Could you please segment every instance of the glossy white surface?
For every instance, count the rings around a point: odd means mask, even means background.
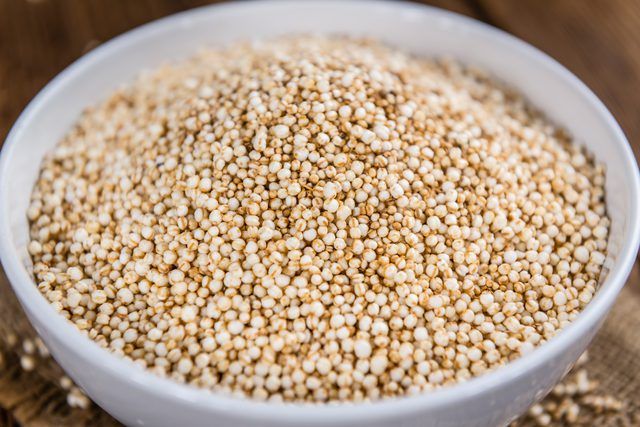
[[[568,370],[593,337],[628,276],[638,248],[639,228],[639,182],[637,165],[622,131],[598,99],[574,76],[544,54],[506,34],[475,21],[435,9],[401,2],[311,0],[303,2],[287,1],[249,2],[202,8],[163,19],[123,35],[88,54],[59,75],[29,105],[6,139],[0,160],[0,256],[9,279],[28,316],[61,365],[104,409],[129,426],[301,426],[497,426],[506,424],[544,394]],[[139,71],[167,60],[185,57],[202,45],[226,43],[239,38],[253,38],[293,32],[333,32],[372,36],[418,54],[451,56],[485,69],[514,86],[518,87],[534,104],[572,132],[578,142],[586,145],[607,167],[607,203],[612,222],[610,249],[606,264],[610,271],[599,293],[577,320],[550,342],[504,368],[465,383],[420,396],[356,405],[283,405],[261,403],[212,394],[160,379],[101,349],[54,312],[36,288],[28,271],[26,206],[42,158],[71,125],[84,107],[100,100],[113,88],[130,80]]]

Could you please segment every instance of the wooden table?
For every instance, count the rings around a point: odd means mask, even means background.
[[[558,60],[585,81],[604,102],[618,119],[633,146],[636,156],[640,156],[640,95],[640,0],[429,0],[424,2],[471,16],[512,33],[538,47]],[[129,29],[154,19],[189,8],[211,3],[205,0],[0,0],[0,142],[4,138],[10,127],[26,104],[51,78],[84,53],[105,41]],[[635,290],[640,293],[640,275],[637,267],[630,279]],[[4,418],[11,415],[0,413],[0,425],[4,425]]]

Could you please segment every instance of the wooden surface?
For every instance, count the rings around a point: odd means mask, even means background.
[[[581,78],[603,100],[619,121],[633,146],[636,156],[640,156],[640,94],[640,0],[433,0],[424,2],[471,16],[503,29],[535,45],[558,60]],[[4,138],[10,127],[26,104],[51,78],[84,53],[105,41],[129,29],[154,19],[189,8],[211,3],[205,0],[0,0],[0,142]],[[640,278],[637,267],[630,279],[632,287],[640,293]],[[0,426],[8,418],[0,412]]]

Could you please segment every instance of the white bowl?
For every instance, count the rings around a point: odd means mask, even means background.
[[[117,38],[90,52],[59,75],[35,98],[20,117],[5,142],[0,161],[0,254],[6,273],[32,324],[65,370],[102,407],[125,424],[133,426],[294,426],[305,425],[362,426],[502,426],[544,395],[566,373],[592,339],[625,282],[637,254],[640,232],[639,198],[640,188],[637,165],[622,131],[605,107],[583,83],[548,56],[507,34],[476,21],[437,9],[401,2],[312,0],[307,2],[271,1],[230,4],[196,9],[151,23]],[[85,107],[100,100],[113,88],[132,79],[141,70],[171,59],[186,57],[204,44],[224,44],[236,39],[269,36],[295,32],[335,32],[376,37],[416,54],[452,56],[487,70],[520,90],[552,119],[569,129],[579,143],[586,145],[607,168],[606,185],[608,210],[612,223],[606,267],[610,270],[598,294],[578,318],[555,338],[529,354],[493,372],[467,382],[422,395],[362,404],[324,405],[268,404],[206,392],[154,376],[98,347],[53,310],[37,289],[28,269],[28,225],[25,213],[42,157],[70,127]]]

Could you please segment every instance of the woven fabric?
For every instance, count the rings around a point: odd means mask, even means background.
[[[24,339],[35,342],[36,336],[22,312],[5,278],[0,275],[0,406],[4,411],[4,415],[0,414],[0,427],[13,427],[17,424],[25,427],[74,426],[91,426],[106,427],[120,425],[96,405],[91,405],[88,409],[72,408],[67,403],[67,392],[60,383],[64,374],[52,358],[24,346]],[[622,293],[604,326],[589,349],[589,360],[586,365],[590,377],[600,383],[596,393],[615,397],[624,403],[623,411],[598,413],[591,410],[581,412],[578,422],[571,425],[612,427],[629,426],[640,426],[640,286],[640,273],[636,265],[630,279],[630,283]],[[31,370],[25,371],[20,362],[27,352],[34,363]],[[525,418],[518,425],[528,427],[537,425],[532,420]],[[563,426],[562,422],[553,419],[551,426]]]

